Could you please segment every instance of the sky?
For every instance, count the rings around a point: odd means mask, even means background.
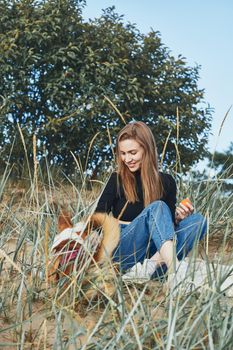
[[[137,0],[87,0],[87,4],[83,11],[84,20],[93,19],[101,16],[102,10],[114,5],[118,13],[124,15],[126,22],[135,23],[137,28],[143,33],[146,34],[152,29],[161,33],[161,37],[162,43],[170,49],[172,54],[176,57],[180,54],[186,58],[187,65],[194,66],[197,64],[201,66],[199,83],[198,84],[199,88],[205,89],[205,101],[214,109],[211,133],[208,145],[210,151],[226,151],[233,139],[233,106],[227,116],[222,128],[220,136],[218,136],[222,122],[227,112],[233,103],[233,0],[145,0],[141,1]]]

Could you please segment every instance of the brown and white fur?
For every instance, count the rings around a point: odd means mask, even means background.
[[[104,213],[96,213],[91,215],[87,221],[85,229],[80,231],[74,232],[80,237],[84,240],[95,230],[101,228],[102,230],[102,239],[100,243],[96,248],[96,252],[92,252],[93,258],[93,262],[100,264],[107,260],[111,257],[114,250],[117,246],[119,241],[120,233],[119,224],[117,219]],[[61,273],[59,266],[61,262],[64,255],[60,254],[59,256],[59,252],[64,252],[64,248],[71,249],[75,246],[76,250],[80,244],[74,241],[66,240],[63,241],[53,249],[53,253],[55,253],[55,258],[51,260],[49,267],[49,280],[52,282],[57,282],[62,275],[69,275],[73,270],[74,265],[70,264]],[[58,217],[58,232],[60,233],[69,228],[73,228],[70,215],[63,210]]]

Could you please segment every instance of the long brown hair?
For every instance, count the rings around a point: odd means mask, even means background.
[[[140,122],[133,122],[126,125],[119,133],[117,139],[117,143],[116,147],[117,155],[118,175],[121,180],[126,198],[129,202],[134,203],[138,200],[136,190],[136,183],[134,174],[128,168],[122,160],[119,151],[119,142],[128,139],[132,139],[138,142],[144,150],[142,162],[140,172],[141,170],[141,177],[144,200],[144,206],[146,206],[152,202],[161,198],[163,193],[163,189],[161,180],[159,175],[158,164],[158,160],[157,149],[154,137],[150,128],[145,124],[145,123],[138,121]]]

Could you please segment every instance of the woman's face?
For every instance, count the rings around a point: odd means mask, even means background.
[[[133,139],[125,139],[127,140],[120,141],[119,144],[119,154],[121,158],[121,159],[129,169],[131,172],[135,172],[141,168],[142,161],[144,153],[143,147],[135,140]]]

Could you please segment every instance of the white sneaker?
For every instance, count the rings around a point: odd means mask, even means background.
[[[202,288],[207,289],[215,290],[218,279],[219,281],[219,276],[229,273],[229,266],[217,264],[215,266],[209,265],[203,260],[189,263],[183,259],[179,264],[175,273],[171,273],[168,277],[165,287],[167,293],[171,293],[175,296],[180,292],[185,295],[195,289],[199,289],[202,290]],[[220,291],[224,293],[227,297],[233,297],[233,273],[226,278],[220,286]],[[208,275],[210,274],[212,280],[211,285],[209,284]],[[217,272],[218,276],[215,276]]]
[[[233,297],[233,273],[229,274],[231,267],[227,265],[223,265],[219,263],[208,263],[203,260],[199,260],[192,264],[191,266],[194,271],[193,279],[193,283],[195,288],[201,288],[215,290],[217,285],[219,288],[219,282],[220,278],[225,276],[225,280],[221,283],[220,287],[220,291],[224,293],[227,297]],[[208,279],[209,274],[212,281],[210,285],[209,277]]]
[[[184,261],[181,261],[178,266],[175,272],[168,275],[168,279],[166,284],[166,288],[174,295],[178,294],[180,290],[183,294],[190,292],[193,284],[191,278],[187,275],[188,269],[188,263]]]
[[[231,297],[232,299],[233,295],[233,275],[231,275],[226,278],[226,279],[222,284],[220,290],[224,292],[227,297]]]
[[[133,282],[141,284],[150,280],[156,268],[156,266],[155,262],[154,262],[149,259],[145,259],[143,262],[143,264],[139,262],[127,271],[122,277],[122,279],[126,282]]]

